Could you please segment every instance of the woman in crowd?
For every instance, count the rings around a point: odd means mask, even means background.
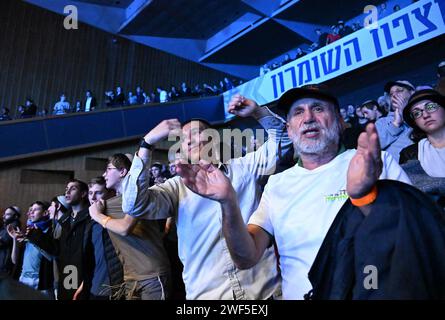
[[[406,163],[404,167],[408,174],[413,173],[413,183],[424,191],[432,195],[442,207],[445,207],[445,97],[436,91],[431,89],[424,89],[416,92],[410,99],[403,112],[403,118],[413,129],[413,139],[418,142],[402,150],[400,154],[400,164]],[[417,162],[413,162],[409,165],[409,160],[418,160]],[[415,168],[415,163],[420,163],[420,167]]]

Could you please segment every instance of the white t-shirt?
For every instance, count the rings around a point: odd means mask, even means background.
[[[168,102],[167,101],[167,92],[163,90],[159,93],[160,97],[160,103]]]
[[[282,278],[283,299],[303,299],[304,295],[312,289],[308,276],[309,271],[315,259],[319,249],[335,217],[348,198],[346,192],[347,172],[350,161],[357,150],[347,150],[328,163],[313,170],[308,170],[302,167],[296,166],[276,175],[271,176],[265,188],[259,207],[251,217],[248,223],[260,226],[275,238],[279,253]],[[382,152],[383,171],[379,179],[389,179],[401,181],[411,184],[409,178],[388,152]]]
[[[85,112],[89,112],[91,109],[91,105],[92,97],[88,97],[86,100],[85,107]]]

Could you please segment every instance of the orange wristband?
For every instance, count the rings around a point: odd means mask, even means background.
[[[106,224],[110,221],[108,220],[111,220],[111,217],[108,216],[102,220],[102,224],[103,228],[106,228]]]
[[[355,206],[359,207],[368,205],[372,203],[376,200],[377,196],[377,187],[374,185],[370,192],[364,196],[360,198],[354,199],[350,197],[351,203]]]

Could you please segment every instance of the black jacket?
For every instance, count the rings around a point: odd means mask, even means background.
[[[59,281],[59,287],[58,296],[60,300],[71,300],[76,290],[76,285],[72,286],[73,283],[79,285],[84,282],[82,293],[77,299],[88,299],[94,270],[94,253],[92,241],[92,221],[89,216],[88,207],[78,213],[73,223],[72,221],[71,212],[65,213],[59,221],[62,228],[61,236],[58,240],[53,239],[51,235],[35,231],[28,235],[29,240],[50,254],[58,257]],[[72,271],[74,266],[77,273],[77,279]]]
[[[400,153],[399,164],[403,164],[409,161],[410,160],[418,160],[418,143],[416,143],[402,149]]]
[[[445,299],[445,221],[443,213],[426,195],[410,185],[395,181],[385,180],[377,182],[378,196],[372,207],[372,212],[365,218],[359,209],[348,200],[339,212],[328,233],[309,272],[309,278],[314,289],[305,297],[312,299]],[[378,285],[377,289],[366,289],[364,284],[370,274],[364,270],[366,266],[375,266],[377,270]]]

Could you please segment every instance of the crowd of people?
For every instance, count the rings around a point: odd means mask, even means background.
[[[363,28],[363,25],[358,18],[349,25],[339,18],[336,23],[331,26],[330,30],[324,30],[316,27],[315,32],[317,36],[317,41],[313,42],[311,45],[304,49],[300,47],[295,49],[294,57],[291,57],[292,54],[288,53],[285,54],[281,62],[266,63],[260,67],[260,77],[267,73],[284,65],[300,58],[338,40]],[[400,5],[394,5],[392,12],[387,9],[387,2],[383,2],[377,7],[378,19],[382,19],[393,12],[397,12],[401,9]],[[373,23],[372,18],[368,23]],[[416,0],[412,1],[416,3]]]
[[[343,109],[334,93],[324,85],[308,85],[286,91],[278,101],[276,114],[245,97],[236,94],[230,101],[228,111],[242,118],[253,117],[267,131],[268,139],[265,143],[240,158],[222,159],[217,152],[208,152],[213,140],[200,139],[211,126],[206,120],[194,119],[181,123],[176,119],[166,119],[147,132],[135,154],[115,154],[110,157],[102,177],[95,177],[88,183],[74,179],[67,183],[64,194],[56,195],[48,202],[39,200],[32,203],[26,214],[26,227],[21,227],[21,209],[12,204],[5,210],[1,231],[0,269],[4,273],[13,274],[23,286],[37,290],[41,297],[52,299],[172,299],[176,298],[225,300],[262,299],[445,299],[445,262],[440,252],[445,252],[445,98],[444,94],[445,62],[438,65],[438,81],[436,87],[415,86],[406,80],[389,81],[384,88],[385,94],[382,99],[365,101],[356,108],[352,105]],[[168,166],[151,161],[155,145],[175,130],[181,133],[181,146]],[[363,287],[365,273],[360,268],[369,265],[377,266],[379,273],[378,291]]]
[[[210,85],[206,83],[201,85],[197,84],[191,89],[184,81],[179,88],[173,85],[169,88],[157,87],[155,92],[145,92],[141,86],[137,86],[135,90],[125,93],[121,87],[117,86],[115,90],[109,90],[104,93],[104,98],[101,104],[98,99],[91,90],[86,90],[84,98],[70,101],[65,93],[61,93],[59,100],[51,108],[39,108],[31,97],[27,98],[24,105],[19,105],[16,110],[15,115],[11,114],[10,108],[2,107],[0,111],[0,121],[5,121],[15,119],[21,119],[32,118],[37,116],[60,115],[71,113],[85,112],[89,112],[104,108],[123,107],[127,106],[146,105],[154,103],[162,103],[218,95],[231,89],[243,83],[242,80],[231,80],[226,77],[218,83],[220,84]]]

